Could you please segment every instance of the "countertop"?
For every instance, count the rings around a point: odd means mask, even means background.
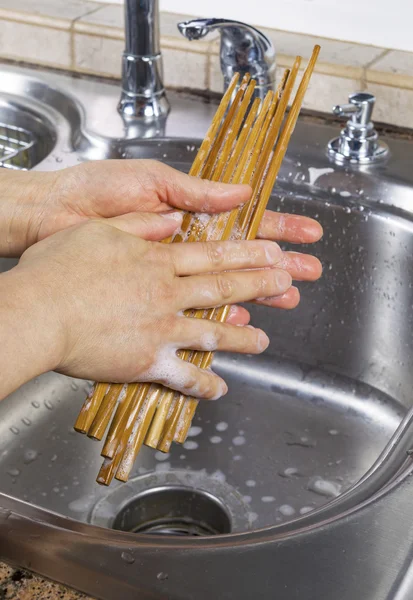
[[[92,598],[70,589],[66,587],[42,578],[22,569],[11,567],[4,563],[0,562],[0,600],[93,600]]]

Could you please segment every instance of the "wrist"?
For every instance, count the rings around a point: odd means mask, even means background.
[[[0,291],[1,299],[0,316],[0,328],[4,339],[6,352],[13,357],[15,365],[12,384],[14,389],[36,376],[55,369],[61,360],[61,334],[59,320],[54,301],[41,280],[30,269],[17,267],[0,275]]]
[[[30,246],[37,241],[37,234],[40,228],[50,190],[53,187],[56,175],[55,173],[40,173],[16,171],[5,169],[0,169],[0,256],[18,257]]]

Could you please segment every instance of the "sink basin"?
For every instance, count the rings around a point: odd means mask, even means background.
[[[54,148],[56,140],[56,133],[53,125],[43,110],[38,110],[18,96],[3,94],[0,100],[0,166],[17,169],[32,169],[47,157]]]
[[[311,249],[324,263],[324,276],[317,284],[300,284],[302,302],[294,312],[278,312],[262,307],[250,307],[253,323],[265,329],[272,342],[262,357],[217,354],[213,368],[228,381],[229,394],[218,403],[201,403],[185,446],[174,445],[168,456],[143,448],[128,483],[100,488],[94,481],[101,462],[100,445],[74,432],[73,424],[91,383],[49,373],[30,382],[0,404],[0,549],[4,557],[104,599],[150,598],[298,598],[387,600],[409,598],[398,593],[411,550],[411,460],[408,453],[412,430],[413,381],[412,324],[413,286],[413,179],[409,165],[409,141],[387,138],[393,155],[388,164],[356,171],[331,166],[324,154],[326,144],[337,132],[337,126],[303,118],[299,123],[270,202],[271,209],[314,216],[324,225],[325,238]],[[84,159],[122,156],[159,159],[187,172],[201,138],[216,107],[193,97],[171,94],[172,112],[164,140],[122,139],[122,126],[115,111],[118,88],[110,84],[4,67],[0,87],[6,93],[30,93],[34,103],[47,108],[50,120],[49,135],[56,131],[53,150],[49,146],[35,169],[60,168]],[[0,271],[11,268],[16,262],[1,259]],[[253,569],[255,579],[247,576],[248,566]]]

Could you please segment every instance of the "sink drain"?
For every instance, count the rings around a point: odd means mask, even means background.
[[[203,472],[195,472],[179,470],[142,475],[116,488],[99,501],[93,509],[90,520],[92,524],[121,531],[145,534],[198,537],[216,535],[248,530],[250,526],[249,512],[239,493],[225,482],[215,479]]]
[[[183,487],[166,486],[148,490],[137,496],[119,512],[112,525],[113,529],[138,533],[145,533],[187,536],[202,536],[231,533],[231,521],[228,513],[223,505],[213,496],[207,492]]]

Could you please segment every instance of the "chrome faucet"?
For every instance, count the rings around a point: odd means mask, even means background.
[[[198,40],[204,37],[213,30],[219,30],[221,37],[220,59],[222,72],[224,77],[224,89],[227,88],[234,74],[238,72],[242,75],[249,73],[257,82],[254,96],[262,98],[266,95],[267,91],[274,88],[276,67],[275,60],[275,52],[272,42],[260,31],[253,27],[242,22],[224,19],[195,19],[185,22],[178,23],[178,27],[181,33],[189,40]]]
[[[360,92],[349,95],[349,104],[343,105],[338,105],[333,108],[333,114],[340,116],[350,116],[345,128],[341,131],[340,136],[330,141],[328,145],[328,154],[332,160],[338,164],[371,164],[386,157],[389,151],[387,145],[379,139],[373,123],[371,119],[375,101],[374,95],[366,92]]]
[[[162,131],[170,108],[162,81],[162,58],[160,50],[159,21],[159,0],[125,0],[125,48],[122,61],[122,89],[118,110],[127,126],[137,126],[137,135],[149,136],[158,134]],[[138,129],[142,124],[142,132]]]

